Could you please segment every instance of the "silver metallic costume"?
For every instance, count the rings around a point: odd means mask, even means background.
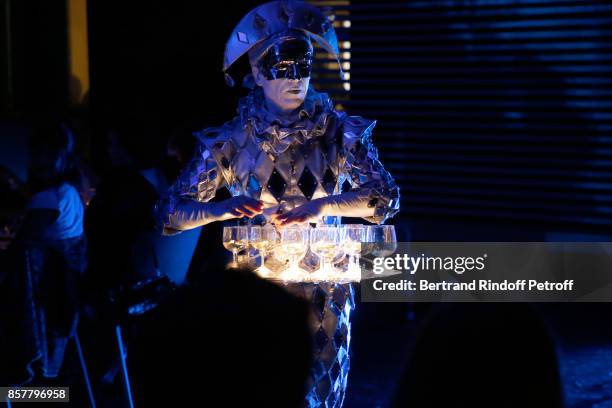
[[[165,233],[169,234],[233,217],[219,210],[215,203],[209,203],[219,188],[227,188],[233,196],[246,195],[264,202],[264,216],[289,211],[315,199],[324,199],[321,222],[337,221],[338,216],[363,217],[369,222],[382,223],[399,210],[399,188],[378,159],[377,150],[371,141],[375,121],[335,111],[329,97],[310,88],[301,107],[285,117],[274,115],[267,109],[262,89],[256,86],[240,103],[237,117],[219,127],[206,129],[196,134],[199,141],[195,157],[155,209]],[[312,328],[316,353],[307,400],[310,407],[341,407],[344,397],[349,366],[350,314],[354,306],[354,292],[350,284],[304,283],[288,287],[291,291],[309,300],[312,305]],[[275,38],[288,30],[301,30],[337,56],[338,51],[336,37],[328,20],[317,9],[302,2],[272,2],[260,6],[245,16],[234,31],[227,46],[224,71],[243,55],[259,48],[261,53],[274,44]],[[228,83],[234,82],[228,74]],[[300,67],[302,73],[308,67]]]
[[[198,133],[199,143],[196,156],[171,188],[167,197],[160,205],[157,212],[164,216],[163,223],[166,233],[193,228],[219,219],[207,207],[195,204],[208,202],[219,188],[227,187],[233,196],[246,195],[263,201],[265,205],[264,215],[293,209],[312,199],[337,195],[338,201],[330,200],[325,215],[361,216],[372,213],[365,217],[368,221],[380,223],[396,213],[399,206],[399,189],[380,162],[371,135],[376,122],[335,111],[327,95],[310,88],[303,107],[291,117],[283,119],[271,115],[266,109],[261,91],[258,87],[240,102],[239,116],[220,127],[207,129]],[[346,192],[353,192],[347,198]]]

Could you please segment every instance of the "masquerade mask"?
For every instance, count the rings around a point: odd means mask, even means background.
[[[271,46],[265,55],[259,62],[259,68],[263,75],[269,80],[280,79],[284,78],[298,80],[304,78],[310,77],[311,73],[313,56],[313,49],[311,44],[307,39],[301,38],[291,38],[284,41],[279,42]]]

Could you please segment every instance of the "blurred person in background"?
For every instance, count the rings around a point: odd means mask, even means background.
[[[32,127],[28,145],[28,185],[32,194],[26,205],[22,225],[18,228],[11,253],[3,264],[4,275],[0,308],[3,314],[9,311],[1,320],[4,326],[0,332],[10,333],[10,338],[3,335],[0,346],[4,371],[0,377],[10,384],[33,381],[37,385],[59,376],[64,360],[64,355],[69,339],[75,335],[81,303],[80,285],[87,266],[85,237],[83,233],[84,204],[79,193],[80,177],[74,150],[74,137],[72,131],[63,123],[53,120],[41,120]]]

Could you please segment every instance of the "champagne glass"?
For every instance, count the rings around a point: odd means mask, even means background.
[[[371,225],[366,227],[366,240],[367,244],[363,251],[370,254],[374,257],[388,257],[395,253],[397,246],[397,241],[394,225]]]
[[[310,246],[312,250],[320,259],[320,269],[314,274],[313,278],[317,280],[325,280],[331,278],[334,272],[332,264],[332,261],[338,253],[339,247],[339,231],[337,227],[333,226],[321,226],[312,229],[310,236]]]
[[[226,226],[223,230],[223,244],[226,249],[232,252],[233,258],[233,266],[236,267],[238,266],[237,254],[248,247],[248,235],[246,226]]]
[[[360,274],[359,258],[360,258],[362,242],[366,241],[366,228],[360,224],[346,224],[341,227],[344,232],[341,241],[343,249],[349,256],[349,263],[347,273],[348,277],[352,280],[359,280]]]
[[[392,255],[397,250],[397,241],[395,229],[393,225],[371,225],[366,227],[366,242],[373,244],[372,250],[374,255],[378,257],[386,257]]]
[[[308,247],[309,227],[292,226],[281,229],[280,234],[280,242],[275,251],[275,256],[282,261],[289,261],[289,268],[284,271],[281,277],[284,280],[303,280],[304,276],[303,272],[299,267],[299,262],[306,253]]]
[[[272,271],[265,266],[265,262],[266,256],[269,251],[273,250],[277,243],[278,239],[276,230],[270,225],[264,226],[251,226],[249,230],[249,241],[252,247],[256,249],[260,253],[261,261],[261,265],[257,270],[260,277],[269,277]]]

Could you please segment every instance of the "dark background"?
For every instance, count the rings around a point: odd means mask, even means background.
[[[452,0],[387,2],[364,1],[315,3],[335,4],[338,21],[351,20],[351,29],[338,29],[341,40],[351,41],[351,92],[332,92],[349,113],[380,120],[374,137],[384,163],[401,185],[402,209],[395,221],[402,240],[463,241],[609,241],[612,220],[612,4],[604,0],[506,0],[492,1]],[[82,104],[70,104],[66,12],[66,1],[2,0],[0,11],[0,118],[0,162],[25,178],[24,139],[30,119],[48,114],[69,118],[78,133],[80,152],[95,165],[101,160],[101,129],[110,119],[130,117],[142,125],[133,137],[142,140],[143,152],[158,159],[171,130],[184,123],[216,126],[231,118],[242,90],[226,87],[221,71],[224,41],[240,18],[260,1],[225,1],[212,4],[201,1],[144,1],[88,0],[90,92]],[[612,397],[607,387],[610,365],[608,305],[550,305],[543,310],[564,352],[562,362],[569,401],[582,401],[587,407]],[[353,406],[371,406],[386,399],[412,333],[399,325],[413,312],[393,305],[362,305],[355,324],[355,361],[349,393]],[[319,89],[334,88],[328,81],[321,81]]]
[[[350,93],[334,90],[335,77],[320,75],[318,88],[329,91],[347,111],[379,120],[375,137],[382,159],[402,186],[402,218],[412,221],[424,235],[432,229],[417,226],[421,221],[434,220],[502,223],[515,231],[503,239],[545,238],[552,232],[606,234],[612,219],[611,170],[612,90],[611,59],[612,5],[602,0],[478,1],[454,1],[438,2],[318,2],[336,16],[339,39],[351,41]],[[158,155],[170,131],[180,124],[217,125],[232,118],[241,88],[227,88],[220,71],[224,44],[235,23],[258,1],[227,1],[213,6],[191,1],[88,1],[89,54],[91,87],[88,99],[78,106],[69,103],[68,86],[66,5],[64,1],[4,0],[0,18],[4,34],[10,32],[0,46],[2,83],[0,98],[4,126],[22,123],[37,114],[49,112],[72,116],[82,130],[84,153],[96,160],[100,126],[112,118],[129,117],[141,122],[143,148]],[[344,20],[350,20],[350,29],[341,27]]]

